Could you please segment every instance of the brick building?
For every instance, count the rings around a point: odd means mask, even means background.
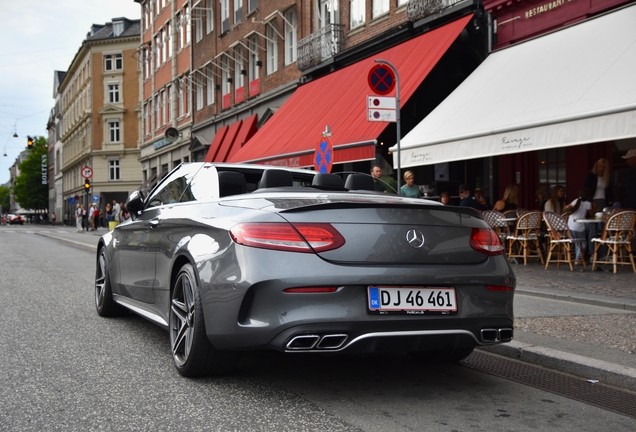
[[[425,2],[398,0],[374,1],[370,0],[350,1],[324,0],[305,2],[287,0],[265,1],[198,1],[193,7],[192,81],[193,89],[193,137],[191,149],[195,160],[250,162],[313,168],[316,147],[330,127],[334,171],[368,170],[372,162],[380,163],[392,172],[392,156],[387,148],[397,141],[396,123],[367,121],[367,96],[372,94],[366,76],[376,60],[388,54],[404,72],[401,127],[403,133],[415,125],[476,68],[488,52],[486,18],[477,1],[455,2],[429,16],[416,14]],[[433,36],[421,38],[434,31]]]
[[[140,107],[139,130],[141,152],[140,159],[144,184],[142,189],[148,189],[160,178],[180,163],[190,161],[191,102],[190,93],[192,14],[191,2],[186,0],[134,0],[141,5],[142,17],[141,44],[139,51],[140,69]],[[174,132],[170,137],[166,137],[166,133],[169,129]]]

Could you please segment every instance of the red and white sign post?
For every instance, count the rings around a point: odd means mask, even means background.
[[[377,64],[373,66],[369,72],[368,79],[369,86],[373,92],[380,96],[367,96],[368,116],[368,121],[377,121],[396,122],[397,140],[397,192],[401,195],[401,184],[402,178],[401,174],[400,123],[400,93],[399,76],[396,68],[389,62],[385,60],[375,59]],[[395,87],[396,93],[395,98],[389,97],[382,97],[392,92]]]

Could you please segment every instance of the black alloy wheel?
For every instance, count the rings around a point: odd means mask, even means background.
[[[108,269],[109,269],[108,260],[105,247],[102,247],[99,252],[97,260],[95,282],[95,304],[98,315],[105,317],[109,317],[125,315],[127,313],[127,309],[117,304],[113,299]]]
[[[207,338],[199,287],[192,265],[186,264],[180,270],[175,281],[172,292],[169,328],[171,349],[174,363],[176,368],[181,375],[188,377],[195,377],[228,373],[235,368],[240,357],[239,353],[218,350],[213,347]]]

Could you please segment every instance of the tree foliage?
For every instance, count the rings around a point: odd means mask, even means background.
[[[13,192],[15,199],[22,208],[34,210],[42,210],[48,208],[48,184],[42,184],[42,170],[45,169],[48,176],[48,144],[46,138],[36,136],[34,139],[34,144],[25,160],[19,166],[20,173],[16,178],[14,183]]]
[[[3,212],[5,213],[9,212],[10,206],[10,188],[9,188],[5,186],[0,186],[0,208],[1,206]]]

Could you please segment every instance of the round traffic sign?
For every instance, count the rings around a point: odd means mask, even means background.
[[[84,166],[81,170],[81,174],[83,178],[87,179],[92,177],[93,173],[93,172],[92,168],[88,166]]]
[[[372,67],[368,76],[368,82],[371,90],[380,95],[386,95],[393,91],[395,87],[396,79],[394,71],[389,66],[382,64],[377,64]]]
[[[321,173],[330,173],[332,168],[333,160],[333,149],[331,141],[329,137],[323,137],[322,139],[316,148],[315,153],[315,158],[314,162],[315,170]]]

